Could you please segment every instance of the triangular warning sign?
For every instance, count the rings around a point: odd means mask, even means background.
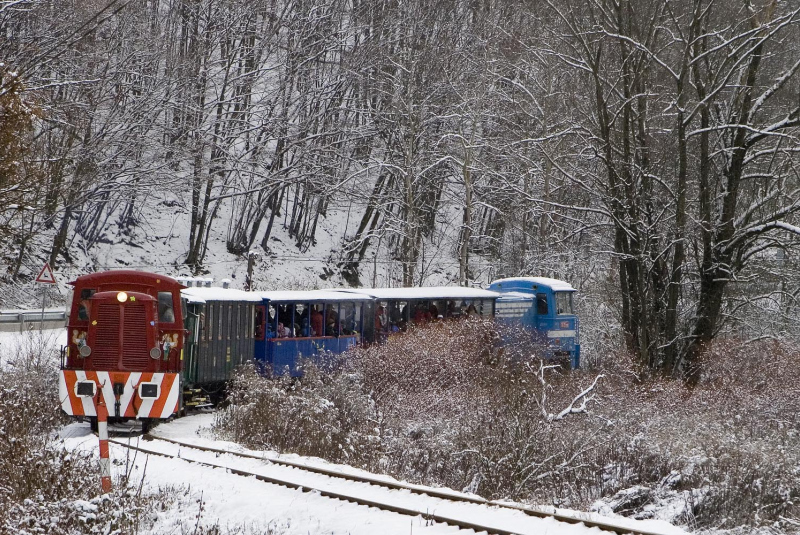
[[[46,263],[40,271],[35,281],[41,283],[55,284],[56,282],[54,275],[48,263]]]

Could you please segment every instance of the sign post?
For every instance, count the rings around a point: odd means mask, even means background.
[[[42,310],[40,320],[40,333],[42,332],[43,328],[45,305],[48,285],[57,283],[52,270],[47,262],[46,262],[40,271],[35,281],[44,284],[42,292]]]

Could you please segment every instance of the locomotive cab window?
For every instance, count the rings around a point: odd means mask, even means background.
[[[573,297],[572,292],[557,292],[553,295],[555,295],[556,306],[556,310],[557,314],[562,315],[569,315],[573,314]]]
[[[85,288],[81,290],[78,311],[78,321],[88,321],[90,316],[91,308],[91,304],[90,300],[96,291],[95,289]]]
[[[160,323],[175,323],[175,316],[173,304],[173,297],[171,292],[158,292],[158,319]]]
[[[547,296],[548,295],[540,293],[536,295],[536,299],[537,315],[548,315],[548,311]]]

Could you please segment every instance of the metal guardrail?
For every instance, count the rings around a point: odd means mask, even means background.
[[[47,325],[48,328],[60,327],[66,323],[66,315],[64,311],[45,310],[43,314],[41,310],[38,311],[0,311],[0,331],[12,331],[17,330],[16,326],[18,325],[18,331],[23,332],[29,328],[34,328],[41,324]]]

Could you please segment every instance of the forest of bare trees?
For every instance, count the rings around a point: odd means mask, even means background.
[[[447,0],[443,1],[281,0],[0,0],[0,237],[6,282],[31,276],[24,268],[31,257],[69,265],[76,250],[86,255],[109,241],[123,240],[159,212],[166,227],[146,230],[167,242],[175,225],[187,228],[176,262],[201,272],[213,235],[223,235],[228,253],[244,257],[252,250],[270,251],[277,227],[285,228],[300,256],[320,239],[319,224],[333,213],[346,212],[349,224],[331,244],[331,264],[349,283],[369,284],[377,258],[394,264],[393,285],[425,284],[433,260],[455,265],[453,283],[484,283],[487,276],[544,275],[567,279],[582,291],[584,329],[602,329],[650,368],[692,374],[705,346],[721,333],[748,338],[796,336],[800,293],[800,4],[795,0],[590,0]]]

